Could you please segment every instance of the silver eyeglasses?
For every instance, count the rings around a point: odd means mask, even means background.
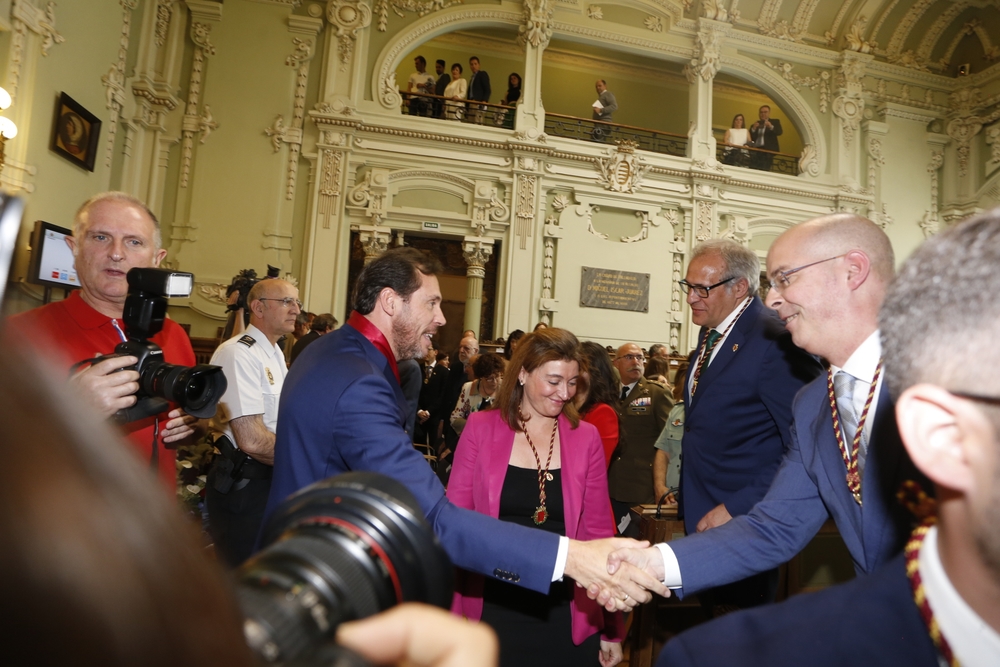
[[[281,299],[275,298],[260,298],[259,301],[275,301],[280,302],[283,306],[287,308],[291,308],[293,304],[301,310],[303,306],[302,302],[294,298],[290,297],[286,297]]]
[[[688,283],[686,280],[681,280],[677,282],[685,294],[689,293],[693,290],[700,298],[708,298],[711,290],[727,283],[737,278],[734,276],[709,286],[705,286]]]
[[[777,272],[772,279],[771,284],[771,288],[779,292],[787,288],[790,284],[789,277],[807,268],[823,263],[837,259],[845,256],[845,253],[837,256],[831,257],[813,262],[797,267],[783,271]]]

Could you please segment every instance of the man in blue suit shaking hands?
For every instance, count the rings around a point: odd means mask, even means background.
[[[796,345],[829,361],[831,369],[799,392],[793,405],[792,441],[765,496],[749,512],[717,528],[644,550],[625,550],[611,555],[609,570],[626,561],[645,568],[681,594],[699,591],[770,569],[790,559],[806,545],[829,516],[835,521],[859,573],[867,573],[900,552],[910,531],[912,516],[894,498],[902,480],[922,479],[903,450],[894,421],[888,392],[882,390],[881,355],[877,316],[894,273],[894,256],[888,237],[875,223],[854,214],[838,213],[793,226],[776,240],[768,253],[767,268],[771,284],[766,301],[785,324]],[[598,600],[612,597],[603,591]]]
[[[615,539],[582,542],[523,527],[453,506],[446,498],[443,486],[403,430],[408,406],[400,388],[397,360],[424,357],[432,344],[431,337],[444,322],[437,274],[441,269],[440,261],[414,248],[397,248],[384,253],[366,266],[358,278],[353,297],[354,311],[344,327],[308,346],[287,376],[280,399],[273,479],[267,514],[289,495],[314,482],[351,470],[377,471],[399,480],[410,489],[455,566],[547,593],[552,582],[568,575],[584,586],[593,585],[612,589],[613,605],[624,609],[652,599],[647,590],[668,593],[661,583],[637,568],[609,576],[606,565],[607,553],[618,546],[639,544],[631,540]]]

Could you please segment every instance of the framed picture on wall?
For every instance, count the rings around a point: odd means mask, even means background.
[[[94,168],[98,146],[101,124],[100,120],[64,92],[62,92],[57,103],[51,145],[52,150],[74,163],[92,172]]]

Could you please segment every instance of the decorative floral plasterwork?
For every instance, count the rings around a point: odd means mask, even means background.
[[[173,0],[157,0],[156,13],[155,36],[155,42],[158,47],[163,46],[166,40],[170,21],[172,16],[172,8]]]
[[[65,42],[65,38],[56,30],[55,25],[56,20],[55,13],[56,2],[48,2],[44,12],[44,17],[39,20],[38,24],[42,38],[41,51],[43,56],[47,56],[50,48],[55,44],[60,44]],[[135,5],[133,2],[129,10],[133,9]]]
[[[706,82],[713,79],[721,65],[720,59],[721,51],[721,34],[718,30],[709,29],[698,31],[695,39],[696,43],[695,55],[685,67],[684,72],[689,82],[693,83],[699,76]]]
[[[807,144],[803,148],[799,161],[798,166],[800,174],[807,174],[813,177],[818,176],[820,168],[817,153],[815,147]]]
[[[758,29],[762,34],[779,39],[796,42],[801,40],[801,34],[791,25],[783,19],[769,26],[758,25]]]
[[[650,15],[645,18],[644,23],[645,27],[650,30],[658,33],[663,31],[663,25],[661,17],[655,16]]]
[[[630,237],[622,236],[620,240],[624,243],[633,243],[648,239],[650,225],[658,227],[661,224],[657,216],[651,216],[648,211],[635,211],[636,217],[640,219],[641,223],[640,231],[635,235]]]
[[[352,56],[358,32],[370,25],[372,14],[370,7],[362,0],[329,0],[327,7],[327,20],[335,29],[335,34],[338,39],[338,52],[341,63],[340,70],[345,70]]]
[[[419,18],[434,12],[457,4],[461,4],[463,0],[376,0],[374,7],[378,18],[377,29],[384,33],[387,29],[389,8],[398,16],[402,18],[407,11],[416,13]]]
[[[868,20],[867,16],[860,16],[851,27],[845,37],[847,50],[867,54],[876,52],[877,44],[873,41],[866,41],[864,38],[864,33]]]
[[[215,122],[209,105],[206,104],[202,114],[199,118],[199,130],[201,135],[198,143],[203,145],[210,134],[219,127],[219,123]]]
[[[723,1],[719,0],[702,0],[702,17],[713,20],[727,22],[738,20],[740,12],[736,9],[734,13],[729,12],[726,8]]]
[[[930,208],[926,211],[924,216],[919,225],[926,239],[938,232],[940,228],[940,223],[938,202],[939,177],[938,172],[943,164],[944,158],[944,153],[940,151],[936,151],[931,153],[931,161],[927,167],[927,171],[930,175],[931,180],[930,195]]]
[[[804,77],[792,72],[794,64],[780,60],[776,65],[764,59],[766,66],[777,72],[797,89],[804,87],[814,91],[818,86],[820,95],[819,106],[821,113],[826,113],[829,102],[830,90],[830,71],[822,70],[814,77]]]
[[[987,145],[991,146],[991,153],[987,165],[991,168],[1000,165],[1000,124],[988,128],[985,134],[985,140]]]
[[[588,18],[595,20],[604,20],[603,11],[601,7],[596,5],[590,5],[588,8]]]
[[[518,28],[518,44],[522,46],[528,44],[536,48],[547,46],[552,34],[552,23],[555,6],[555,0],[524,0],[523,24]]]
[[[889,58],[889,62],[898,65],[919,71],[928,72],[930,71],[925,60],[918,55],[912,50],[908,50],[896,56]]]
[[[284,123],[283,115],[279,114],[276,117],[271,127],[265,128],[264,132],[270,139],[275,153],[279,152],[281,144],[287,133],[287,128]]]
[[[594,158],[599,172],[598,182],[607,189],[616,192],[632,194],[638,188],[643,176],[648,170],[648,166],[644,165],[642,159],[634,153],[638,144],[629,140],[617,141],[617,150],[610,158]]]

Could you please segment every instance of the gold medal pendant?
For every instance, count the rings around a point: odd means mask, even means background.
[[[547,510],[545,505],[539,505],[536,509],[532,516],[533,520],[536,525],[541,525],[546,521],[548,517]]]

